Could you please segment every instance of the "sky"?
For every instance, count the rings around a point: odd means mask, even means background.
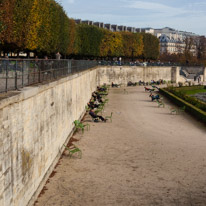
[[[176,29],[176,30],[192,32],[197,34],[206,36],[206,0],[57,0],[63,7],[67,14],[70,18],[95,21],[101,22],[120,25],[129,26],[140,28],[150,27],[155,29],[159,28],[170,27]]]

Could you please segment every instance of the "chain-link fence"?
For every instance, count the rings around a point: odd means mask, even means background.
[[[0,92],[6,92],[10,90],[13,90],[21,88],[25,86],[46,82],[53,80],[72,74],[97,66],[97,61],[77,60],[16,60],[4,59],[0,61]]]

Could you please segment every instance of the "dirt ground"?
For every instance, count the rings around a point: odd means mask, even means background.
[[[91,125],[90,131],[85,131],[83,135],[80,132],[73,137],[80,140],[74,143],[82,150],[82,160],[75,155],[71,158],[66,155],[63,156],[54,172],[54,176],[48,180],[42,195],[38,199],[35,206],[106,206],[112,205],[125,206],[206,206],[206,129],[204,125],[198,122],[185,113],[178,115],[171,115],[170,112],[171,103],[164,98],[165,108],[158,108],[157,103],[150,100],[149,94],[145,92],[143,87],[135,87],[131,88],[126,88],[129,94],[125,94],[123,88],[111,89],[108,97],[110,103],[106,106],[103,116],[108,115],[113,111],[113,117],[112,122],[102,123],[104,122],[93,123],[88,115],[85,120]]]

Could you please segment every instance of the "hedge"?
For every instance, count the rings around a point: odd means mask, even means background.
[[[181,107],[185,106],[185,111],[186,111],[192,115],[196,118],[201,121],[205,124],[206,124],[206,112],[205,112],[189,103],[180,98],[173,94],[169,92],[164,89],[160,89],[160,93],[168,98],[177,105]]]

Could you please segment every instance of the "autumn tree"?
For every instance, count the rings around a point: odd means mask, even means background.
[[[49,4],[49,17],[50,15],[49,23],[50,27],[49,28],[50,37],[48,43],[49,45],[48,52],[51,53],[57,52],[59,49],[59,41],[60,37],[59,36],[61,24],[60,23],[60,16],[59,12],[61,12],[61,7],[54,1],[50,1]]]
[[[104,34],[101,42],[100,49],[100,56],[105,57],[107,56],[112,57],[122,56],[123,54],[123,41],[121,33],[117,32],[112,32],[107,30],[103,30],[103,34]]]
[[[27,21],[27,27],[26,44],[25,48],[32,51],[42,52],[50,54],[58,51],[66,55],[68,50],[69,41],[69,19],[63,9],[59,4],[52,0],[33,0],[33,4]]]
[[[135,45],[134,56],[136,57],[141,56],[144,50],[144,46],[143,37],[140,33],[133,33],[135,40]]]
[[[39,2],[39,0],[34,0],[31,10],[31,11],[28,17],[27,24],[27,28],[28,30],[26,38],[26,48],[30,50],[37,50],[38,48],[38,41],[39,37],[38,36],[38,32],[40,28],[42,23],[42,19],[40,14],[41,10]]]
[[[126,32],[122,32],[121,35],[122,35],[123,43],[123,55],[130,58],[137,57],[141,55],[142,55],[143,49],[143,40],[142,35],[134,33]]]
[[[16,45],[18,48],[18,50],[24,50],[26,45],[26,37],[28,30],[27,24],[28,20],[28,16],[30,15],[31,9],[33,5],[34,0],[16,0],[14,7],[13,16],[13,41]]]
[[[76,29],[76,25],[74,20],[73,19],[69,19],[69,35],[68,33],[69,37],[69,42],[67,50],[67,54],[69,55],[73,54],[75,49],[74,45],[75,43]]]
[[[152,60],[156,60],[159,56],[159,39],[151,34],[147,33],[143,33],[142,36],[143,34],[144,51],[143,52],[143,59],[147,59],[147,60],[151,59]]]
[[[108,30],[99,28],[95,26],[83,25],[76,25],[74,19],[69,19],[61,5],[54,0],[0,0],[0,47],[4,50],[19,52],[20,51],[31,51],[43,54],[49,54],[53,55],[54,53],[59,52],[66,56],[67,55],[75,55],[79,57],[112,57],[123,56],[131,58],[132,57],[137,57],[141,56],[146,59],[156,59],[159,54],[159,43],[157,38],[149,34],[145,34],[124,32],[112,32]]]
[[[58,43],[57,50],[61,53],[66,55],[68,50],[68,46],[70,42],[69,35],[69,29],[70,31],[69,24],[69,20],[63,9],[61,9],[61,12],[59,12],[60,17],[59,15],[60,22],[59,20],[60,25],[58,39]]]
[[[51,20],[51,16],[52,14],[50,10],[50,2],[52,1],[46,0],[38,0],[38,7],[39,11],[37,11],[39,16],[39,23],[37,31],[37,50],[40,51],[44,51],[50,53],[52,52],[50,45],[50,43],[52,40],[51,35],[53,31],[52,31],[50,26]]]
[[[13,43],[14,33],[13,29],[14,27],[14,9],[16,1],[17,0],[6,0],[0,2],[0,39],[1,49],[2,47],[5,51],[8,47],[10,47],[14,48],[15,46],[14,41]]]

